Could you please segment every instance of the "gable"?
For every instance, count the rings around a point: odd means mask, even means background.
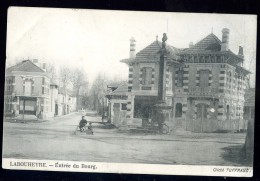
[[[25,60],[7,69],[6,72],[9,73],[15,71],[30,72],[37,72],[42,73],[46,72],[39,67],[33,63],[29,60]]]
[[[162,44],[161,42],[156,40],[157,41],[155,41],[140,51],[136,54],[136,59],[137,61],[141,61],[150,60],[154,58],[158,60],[160,55],[159,52],[162,46]],[[172,46],[168,45],[167,44],[166,48],[170,55],[170,57],[175,57],[177,52],[178,52],[178,49]]]
[[[193,46],[194,47],[187,49],[189,50],[204,51],[202,50],[215,51],[220,51],[221,49],[221,42],[218,38],[217,36],[216,36],[212,33],[206,37],[205,38],[201,40]]]

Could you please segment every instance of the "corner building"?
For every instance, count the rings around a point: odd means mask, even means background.
[[[222,31],[222,41],[212,33],[207,36],[194,45],[190,42],[189,48],[179,49],[169,45],[166,48],[168,52],[165,77],[166,81],[165,87],[166,91],[166,103],[172,107],[171,113],[168,116],[168,124],[173,124],[174,128],[182,128],[196,132],[209,132],[221,130],[238,130],[241,128],[240,123],[243,118],[243,114],[245,87],[245,83],[247,76],[250,72],[243,67],[244,61],[243,48],[240,46],[238,54],[233,53],[229,48],[229,29],[225,28]],[[127,107],[127,119],[140,119],[151,118],[151,107],[156,103],[158,94],[159,62],[160,58],[159,51],[161,47],[161,42],[157,40],[152,43],[135,55],[135,41],[132,37],[130,41],[130,58],[120,61],[129,64],[128,90]]]
[[[224,28],[222,31],[222,42],[212,33],[194,45],[190,44],[189,48],[181,50],[178,54],[184,63],[184,65],[175,70],[176,77],[175,82],[175,94],[174,98],[175,118],[181,121],[186,120],[186,127],[190,127],[191,130],[203,131],[214,131],[214,129],[231,130],[239,129],[239,120],[243,118],[243,114],[245,87],[245,81],[250,72],[243,68],[244,59],[243,48],[239,46],[239,50],[238,54],[233,53],[229,48],[229,29]]]

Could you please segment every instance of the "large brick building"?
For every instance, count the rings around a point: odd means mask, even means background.
[[[192,119],[196,119],[201,126],[191,128],[193,129],[210,130],[220,126],[219,124],[224,124],[225,129],[236,129],[239,119],[243,119],[243,115],[245,82],[247,76],[250,72],[243,68],[244,59],[243,48],[239,46],[239,50],[238,54],[233,53],[229,48],[229,29],[224,28],[222,31],[222,41],[212,33],[194,45],[190,44],[190,47],[179,52],[178,54],[185,65],[176,68],[176,78],[174,102],[175,114],[175,118],[186,118],[186,121],[190,121],[188,125],[192,124]],[[211,122],[217,120],[222,121],[223,122]],[[187,108],[184,111],[183,108]]]
[[[189,48],[182,49],[178,49],[169,45],[166,48],[168,53],[166,57],[167,62],[165,78],[166,78],[166,103],[173,107],[169,116],[169,122],[174,123],[174,127],[184,127],[189,130],[202,132],[213,131],[220,129],[228,129],[234,130],[239,128],[239,119],[243,118],[245,80],[250,72],[243,68],[244,57],[243,54],[243,48],[240,46],[238,54],[233,53],[229,48],[229,29],[224,28],[222,31],[222,41],[212,33],[207,36],[194,45],[190,43]],[[161,42],[157,40],[153,42],[135,55],[135,39],[130,39],[130,58],[120,61],[128,64],[129,68],[128,88],[127,99],[127,117],[129,120],[137,118],[151,118],[151,107],[157,102],[158,90],[159,64],[160,56]]]

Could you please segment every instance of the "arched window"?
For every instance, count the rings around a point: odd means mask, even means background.
[[[182,104],[181,103],[177,103],[175,107],[175,117],[177,118],[178,117],[182,117]]]

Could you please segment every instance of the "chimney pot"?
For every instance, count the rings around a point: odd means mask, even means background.
[[[243,47],[241,46],[239,46],[239,50],[238,55],[244,56],[243,55]]]
[[[229,49],[229,32],[230,32],[228,28],[223,28],[222,31],[222,38],[221,51],[228,51]]]

